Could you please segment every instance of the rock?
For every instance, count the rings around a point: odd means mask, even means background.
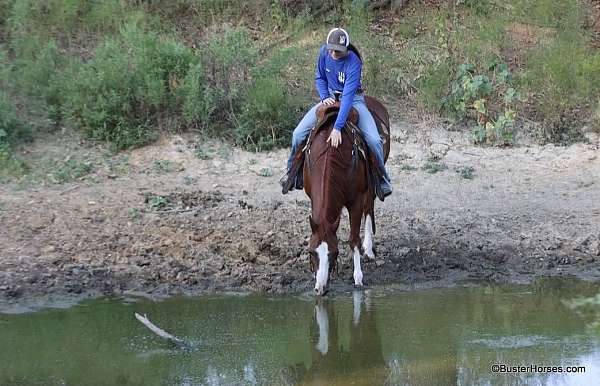
[[[594,240],[589,243],[589,253],[595,256],[600,256],[600,240]]]
[[[377,259],[375,262],[376,266],[379,267],[385,264],[385,261],[382,259]]]
[[[52,253],[56,251],[56,247],[52,245],[48,245],[41,249],[42,253]]]
[[[401,247],[397,252],[397,255],[400,257],[406,257],[410,252],[410,248],[405,247]]]
[[[585,136],[586,140],[593,144],[600,142],[599,137],[600,139],[600,137],[597,133],[593,132],[588,132],[584,133],[584,138]]]
[[[51,224],[54,220],[54,216],[47,217],[38,215],[31,218],[28,223],[29,227],[33,230],[40,230],[46,227]]]

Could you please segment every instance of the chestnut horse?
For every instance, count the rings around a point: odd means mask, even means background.
[[[346,126],[342,131],[342,142],[336,149],[327,142],[339,109],[339,102],[333,107],[324,107],[318,113],[319,121],[311,134],[305,156],[303,173],[304,189],[311,200],[311,214],[309,218],[312,234],[309,243],[309,256],[310,268],[316,278],[315,291],[317,295],[324,295],[332,271],[336,270],[337,258],[339,254],[337,232],[343,207],[348,208],[350,227],[349,243],[353,256],[354,267],[353,278],[356,286],[362,286],[361,256],[364,254],[373,259],[373,236],[375,232],[374,206],[375,190],[369,171],[372,167],[360,154],[354,134],[357,130],[357,113],[353,108],[349,115]],[[384,106],[374,98],[366,97],[367,106],[372,113],[384,142],[384,158],[386,161],[389,153],[389,116]],[[365,225],[364,240],[361,244],[360,232],[362,220]]]

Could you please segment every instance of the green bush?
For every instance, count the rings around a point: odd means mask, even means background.
[[[182,86],[179,90],[179,95],[183,102],[182,111],[185,121],[190,127],[205,128],[210,121],[210,115],[214,112],[216,105],[214,100],[214,96],[206,81],[203,67],[201,63],[197,63],[189,70],[186,76],[183,80]]]
[[[201,59],[210,91],[210,97],[214,102],[214,109],[211,114],[215,120],[222,122],[229,122],[239,103],[239,99],[250,80],[251,72],[259,58],[258,51],[245,29],[228,29],[211,38],[200,50]]]
[[[517,104],[522,100],[520,93],[513,87],[511,74],[506,64],[502,62],[494,62],[482,73],[478,73],[476,67],[471,64],[460,64],[456,76],[452,83],[450,93],[442,99],[442,108],[455,120],[463,120],[467,118],[477,119],[478,126],[474,134],[477,143],[499,143],[503,144],[510,143],[513,138],[512,128],[515,121]]]
[[[66,109],[69,119],[75,124],[83,126],[91,138],[110,142],[114,148],[119,149],[141,145],[155,138],[155,129],[160,114],[171,112],[177,107],[177,90],[187,75],[188,70],[198,62],[191,51],[179,43],[166,39],[162,39],[155,34],[144,31],[134,26],[127,26],[117,38],[108,40],[98,48],[93,59],[81,66],[67,94]]]
[[[462,0],[461,3],[466,7],[474,11],[478,15],[487,15],[494,10],[493,0]]]
[[[20,124],[16,117],[13,106],[9,102],[7,95],[1,91],[0,96],[0,160],[7,160],[10,156],[10,149],[11,143],[15,136],[15,134],[19,129]]]
[[[51,40],[45,45],[40,47],[38,51],[30,56],[22,56],[14,61],[12,76],[14,76],[13,85],[14,92],[27,99],[26,109],[31,116],[38,116],[55,124],[61,120],[64,86],[69,79],[66,75],[68,66],[67,58],[59,53],[56,43]]]
[[[591,111],[594,106],[589,103],[600,96],[600,54],[596,52],[590,52],[586,45],[582,44],[567,35],[563,35],[550,45],[533,53],[529,59],[527,67],[522,77],[521,81],[531,94],[535,95],[532,101],[535,110],[541,113],[541,118],[544,122],[544,130],[539,134],[542,141],[564,142],[567,137],[572,137],[574,128],[582,125],[586,117],[579,112],[582,106],[588,106]]]
[[[269,149],[275,146],[286,146],[290,140],[290,134],[295,126],[303,107],[299,102],[303,99],[294,97],[278,78],[257,78],[244,94],[240,114],[236,118],[234,133],[236,143],[242,146],[256,151]]]
[[[414,84],[417,91],[417,95],[418,99],[422,105],[429,109],[436,110],[440,110],[443,103],[443,98],[447,95],[452,77],[451,61],[443,61],[425,68],[419,79],[415,80]]]
[[[6,93],[0,90],[0,181],[6,176],[23,174],[27,169],[25,163],[14,157],[12,148],[17,143],[31,138],[29,130],[17,117],[15,110]]]
[[[0,48],[0,160],[6,162],[11,156],[11,147],[17,143],[22,141],[29,140],[31,136],[28,128],[17,115],[15,107],[8,92],[8,85],[12,72],[12,67],[8,62],[6,52]]]
[[[43,1],[31,0],[19,0],[13,2],[8,18],[11,32],[15,37],[35,36],[50,39],[66,35],[118,32],[121,26],[128,23],[132,23],[140,26],[146,24],[147,15],[141,10],[135,8],[132,2],[117,0],[90,1],[86,0],[47,0]]]

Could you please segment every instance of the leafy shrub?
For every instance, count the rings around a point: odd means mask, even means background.
[[[117,38],[108,40],[98,48],[93,59],[87,63],[82,65],[67,95],[67,111],[71,121],[84,127],[91,138],[110,142],[115,148],[120,149],[143,144],[153,139],[156,135],[151,129],[156,126],[160,114],[175,109],[177,91],[191,66],[197,64],[197,59],[189,49],[174,41],[159,38],[156,34],[144,31],[133,26],[127,26]]]
[[[456,77],[452,84],[450,93],[442,101],[443,108],[448,111],[451,117],[457,120],[461,120],[470,117],[477,119],[478,126],[475,132],[475,139],[477,143],[509,142],[513,139],[512,129],[516,115],[516,105],[522,98],[512,84],[512,76],[506,64],[501,62],[494,62],[488,68],[489,76],[485,74],[477,74],[475,66],[470,64],[461,64],[458,69]]]
[[[437,110],[441,109],[445,96],[447,95],[452,73],[451,66],[449,61],[444,61],[426,67],[420,77],[414,81],[414,87],[416,88],[419,101],[426,107],[433,110]]]
[[[228,122],[231,118],[231,114],[235,112],[236,107],[244,89],[249,82],[252,69],[258,60],[258,52],[245,29],[227,29],[221,34],[210,39],[202,49],[200,53],[206,79],[210,88],[210,92],[204,90],[214,102],[213,116],[216,120]]]
[[[493,89],[491,82],[488,76],[479,74],[475,74],[475,66],[471,64],[460,64],[455,78],[451,85],[451,90],[448,96],[444,97],[442,101],[442,107],[455,119],[459,120],[466,117],[467,111],[475,100],[489,96]]]
[[[189,70],[179,91],[179,95],[182,100],[182,111],[185,121],[189,126],[201,128],[205,127],[216,107],[214,95],[207,83],[205,77],[203,67],[201,63],[197,63]]]
[[[50,174],[51,180],[55,183],[60,184],[74,181],[83,177],[93,172],[94,168],[93,164],[89,162],[86,162],[73,159],[68,159],[63,162],[55,162],[53,166],[54,171]]]
[[[19,58],[15,60],[13,74],[15,78],[13,82],[13,88],[18,88],[20,94],[27,99],[26,110],[32,115],[38,116],[44,119],[49,119],[52,123],[56,124],[61,120],[64,86],[69,79],[67,70],[68,66],[67,59],[61,55],[55,42],[51,39],[36,52]]]
[[[0,91],[0,160],[7,160],[10,156],[10,148],[16,134],[20,128],[20,123],[17,118],[13,107],[10,103],[6,94]]]
[[[301,98],[296,98],[277,78],[258,78],[244,94],[240,114],[236,118],[234,133],[236,144],[255,150],[263,150],[278,146],[287,145],[290,139],[290,134],[297,123],[297,120],[302,109]]]
[[[8,64],[6,52],[0,49],[0,161],[7,161],[11,155],[11,147],[18,142],[31,139],[30,132],[28,128],[17,115],[15,108],[7,91],[10,78],[12,75],[12,66]]]
[[[493,9],[493,4],[491,0],[464,0],[457,2],[462,4],[466,7],[473,10],[477,15],[488,15]]]
[[[541,141],[563,142],[574,136],[573,127],[582,125],[585,118],[580,111],[582,106],[588,106],[591,111],[590,102],[600,97],[600,55],[596,52],[590,52],[586,46],[565,35],[559,38],[552,44],[533,53],[529,59],[527,68],[522,78],[521,82],[532,95],[533,108],[542,115],[538,118],[544,122],[542,133],[538,133]]]
[[[23,174],[27,169],[26,165],[21,161],[14,157],[12,149],[15,143],[31,138],[29,130],[17,117],[15,110],[8,97],[3,91],[0,91],[0,180],[6,175],[16,175]]]

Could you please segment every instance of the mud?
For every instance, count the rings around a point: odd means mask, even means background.
[[[35,186],[22,190],[13,185],[0,186],[0,304],[4,307],[38,299],[92,296],[103,294],[138,294],[161,296],[219,291],[259,291],[277,293],[309,291],[313,284],[306,255],[310,203],[302,191],[282,196],[277,181],[283,170],[287,150],[256,154],[212,144],[217,151],[208,159],[197,159],[196,138],[176,136],[162,139],[158,144],[129,152],[128,170],[116,175],[98,169],[93,179],[64,185]],[[434,122],[415,124],[396,122],[392,129],[393,144],[388,165],[396,191],[384,203],[376,202],[376,259],[364,261],[365,285],[397,283],[407,286],[431,285],[448,286],[471,281],[526,282],[540,276],[571,276],[594,281],[600,281],[600,165],[597,137],[590,143],[565,147],[525,145],[503,149],[472,146],[466,133],[449,131]],[[340,242],[340,271],[331,284],[334,292],[352,287],[352,263],[346,242]],[[165,173],[153,173],[152,164],[157,159],[170,161],[179,168]],[[347,240],[348,222],[344,212],[339,237]],[[33,151],[44,152],[43,144]]]

